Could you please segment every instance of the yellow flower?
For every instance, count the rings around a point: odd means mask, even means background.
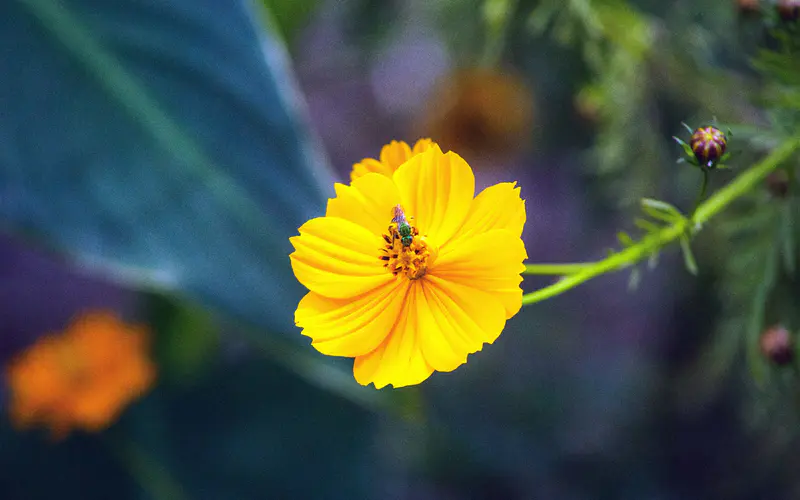
[[[525,207],[515,183],[497,183],[474,197],[475,182],[471,167],[453,151],[444,155],[436,144],[402,164],[393,174],[367,173],[353,180],[350,186],[336,184],[336,197],[328,201],[326,216],[310,220],[299,228],[300,235],[290,239],[296,251],[289,255],[296,278],[311,291],[302,299],[295,314],[295,322],[312,341],[312,345],[323,354],[355,358],[354,375],[358,383],[398,387],[421,383],[435,371],[451,371],[466,362],[467,356],[499,337],[506,321],[521,309],[521,275],[526,254],[521,234],[525,220]]]
[[[403,141],[393,141],[382,148],[380,153],[379,160],[371,158],[365,158],[360,162],[355,164],[351,173],[351,181],[368,173],[373,172],[390,176],[404,163],[410,158],[431,148],[437,145],[430,139],[424,138],[418,140],[412,148]]]
[[[10,419],[18,429],[40,424],[50,428],[54,437],[61,438],[75,428],[97,431],[107,427],[129,403],[147,391],[155,381],[155,367],[146,354],[148,343],[147,333],[143,328],[125,324],[110,312],[93,312],[79,316],[63,333],[47,335],[14,359],[5,369],[10,391]]]

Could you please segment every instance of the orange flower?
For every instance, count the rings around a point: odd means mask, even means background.
[[[482,68],[470,68],[455,72],[441,82],[424,108],[424,115],[419,118],[418,129],[432,137],[445,149],[460,151],[468,158],[483,157],[501,157],[512,156],[525,148],[530,143],[534,108],[531,91],[521,79],[512,73]]]
[[[351,181],[371,172],[391,176],[398,167],[414,156],[437,145],[430,139],[424,138],[418,140],[412,148],[403,141],[392,141],[388,144],[382,147],[378,160],[371,158],[365,158],[360,162],[355,164],[351,173]]]
[[[98,431],[107,427],[116,419],[124,407],[147,391],[155,381],[155,366],[147,356],[148,333],[144,328],[125,324],[110,312],[91,312],[78,317],[63,333],[46,335],[12,361],[5,369],[10,390],[10,418],[15,427],[22,428],[38,425],[48,426],[55,437],[60,438],[77,428],[89,431]]]

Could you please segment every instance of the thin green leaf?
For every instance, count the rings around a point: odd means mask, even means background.
[[[638,218],[634,220],[634,225],[639,228],[648,233],[656,232],[660,230],[660,226],[646,219],[642,218]]]
[[[796,248],[794,238],[794,227],[792,209],[793,211],[793,203],[790,199],[782,208],[782,215],[780,224],[783,264],[788,275],[793,276],[795,272],[796,262]]]
[[[754,206],[754,212],[749,215],[738,216],[727,220],[723,222],[716,224],[716,229],[728,237],[744,231],[761,230],[761,228],[776,216],[773,210],[758,209]]]
[[[685,218],[674,206],[659,200],[644,198],[641,201],[642,210],[648,215],[655,219],[670,223],[675,223]]]
[[[750,316],[745,337],[746,341],[746,349],[748,364],[752,375],[758,385],[764,385],[768,372],[767,365],[760,351],[760,337],[764,327],[764,314],[768,297],[774,285],[777,274],[777,248],[773,247],[767,254],[764,261],[763,274],[756,288],[752,299]]]
[[[617,238],[620,243],[623,247],[628,247],[636,243],[634,241],[626,232],[620,231],[617,234]]]
[[[696,263],[695,259],[693,255],[688,237],[684,236],[680,238],[680,243],[686,269],[693,275],[698,275],[698,267]]]
[[[649,198],[643,198],[641,202],[643,206],[647,207],[682,218],[683,216],[677,208],[670,204],[663,201]]]

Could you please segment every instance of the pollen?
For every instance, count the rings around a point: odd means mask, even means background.
[[[420,236],[416,227],[411,226],[411,234],[412,240],[410,244],[404,245],[403,238],[397,225],[405,222],[393,220],[388,227],[387,233],[382,235],[385,242],[385,247],[381,249],[380,259],[385,262],[384,267],[395,276],[404,276],[411,280],[418,280],[425,275],[436,254],[435,249],[426,240],[424,236]]]

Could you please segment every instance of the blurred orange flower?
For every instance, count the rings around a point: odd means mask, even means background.
[[[403,141],[392,141],[381,149],[379,159],[369,158],[365,158],[361,162],[354,164],[351,174],[351,181],[352,181],[368,173],[377,173],[391,177],[398,167],[414,156],[427,150],[437,145],[431,139],[423,138],[414,143],[413,148]]]
[[[531,91],[519,77],[511,73],[485,68],[470,68],[458,71],[445,78],[434,92],[419,121],[419,127],[422,132],[432,137],[445,149],[462,151],[465,157],[506,156],[512,155],[526,148],[531,141],[534,105]]]
[[[78,317],[64,332],[46,335],[8,364],[6,374],[10,391],[10,417],[14,427],[21,428],[42,425],[50,428],[54,437],[63,438],[73,429],[96,431],[106,428],[116,419],[124,407],[143,394],[153,385],[156,374],[155,366],[147,355],[149,336],[145,328],[124,323],[112,313],[100,311],[87,313]]]

